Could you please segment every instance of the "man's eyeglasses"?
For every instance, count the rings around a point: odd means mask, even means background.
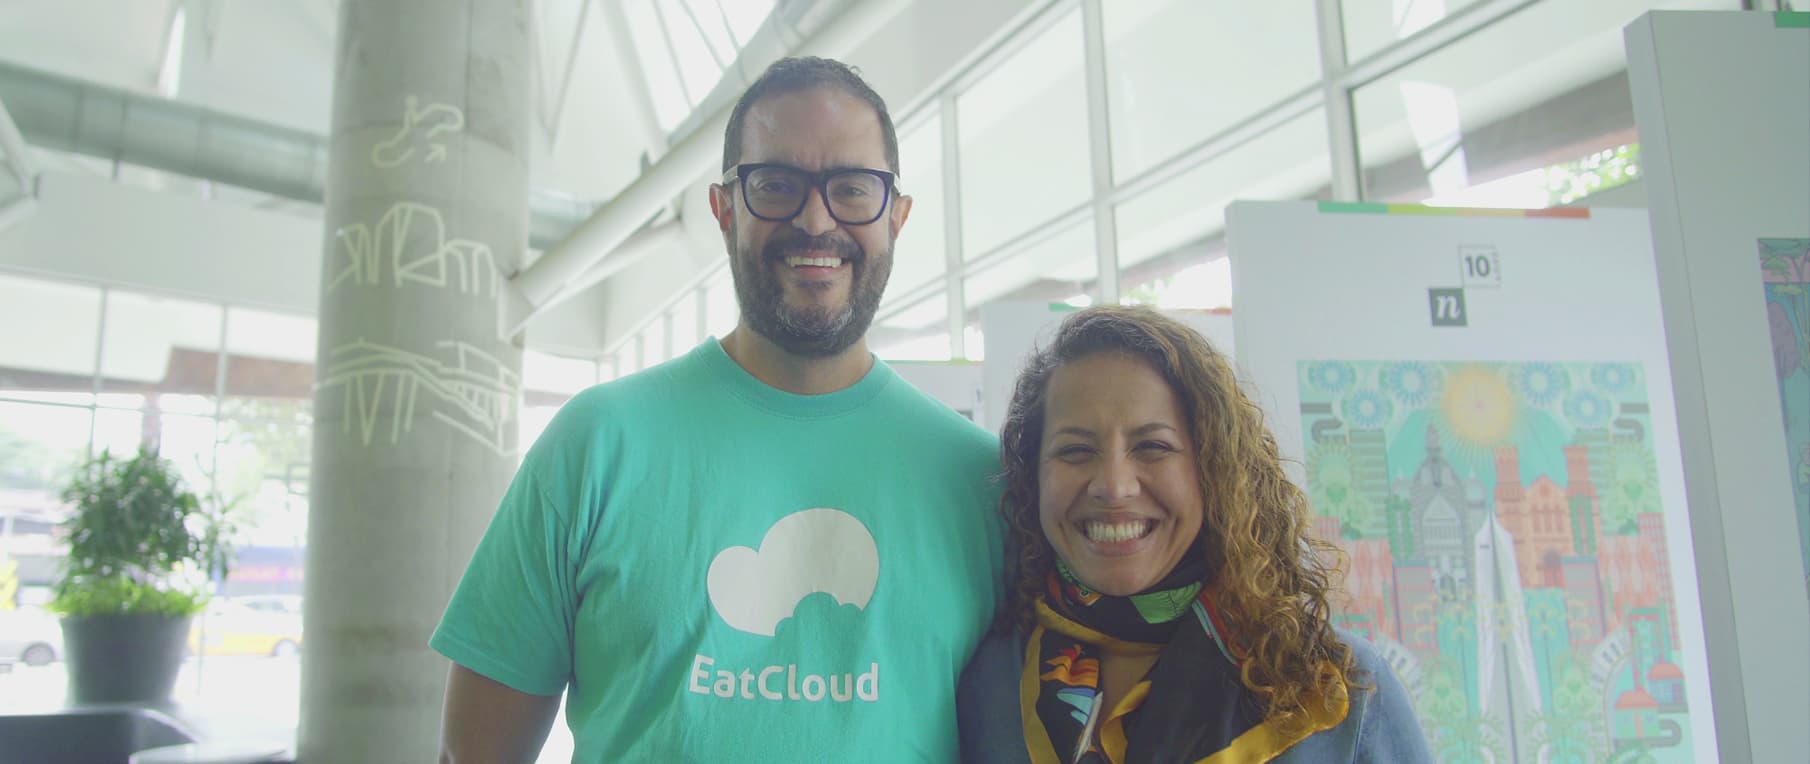
[[[749,212],[759,219],[778,222],[790,221],[802,211],[813,188],[818,190],[831,217],[838,222],[847,225],[865,225],[876,221],[884,212],[891,195],[896,189],[896,174],[887,171],[861,168],[834,169],[814,173],[786,165],[766,163],[737,164],[723,175],[725,186],[738,181],[742,184],[742,197]]]

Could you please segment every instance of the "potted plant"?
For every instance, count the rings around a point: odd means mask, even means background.
[[[72,703],[166,703],[169,699],[186,650],[190,619],[206,605],[205,583],[216,575],[224,576],[229,550],[222,514],[188,489],[172,464],[147,448],[124,460],[105,452],[83,464],[61,496],[74,510],[63,524],[70,550],[49,608],[61,615]]]

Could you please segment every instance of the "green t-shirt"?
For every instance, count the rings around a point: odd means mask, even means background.
[[[465,667],[523,692],[552,696],[570,687],[566,710],[578,761],[954,761],[957,757],[955,686],[993,611],[1002,566],[994,437],[904,382],[882,362],[848,389],[817,397],[786,394],[750,377],[712,340],[675,361],[581,393],[564,407],[528,453],[431,640],[432,647]]]

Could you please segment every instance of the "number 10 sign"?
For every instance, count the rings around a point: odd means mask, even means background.
[[[1460,245],[1458,249],[1459,265],[1462,286],[1469,287],[1497,288],[1501,287],[1501,277],[1499,257],[1496,247],[1488,245]]]

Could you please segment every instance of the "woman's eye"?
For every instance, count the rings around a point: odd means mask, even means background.
[[[1092,449],[1085,446],[1072,445],[1059,448],[1054,452],[1055,458],[1068,462],[1075,462],[1084,460],[1092,455]]]
[[[1174,452],[1176,449],[1171,445],[1165,442],[1159,441],[1146,441],[1137,445],[1135,451],[1148,455],[1159,455]]]

